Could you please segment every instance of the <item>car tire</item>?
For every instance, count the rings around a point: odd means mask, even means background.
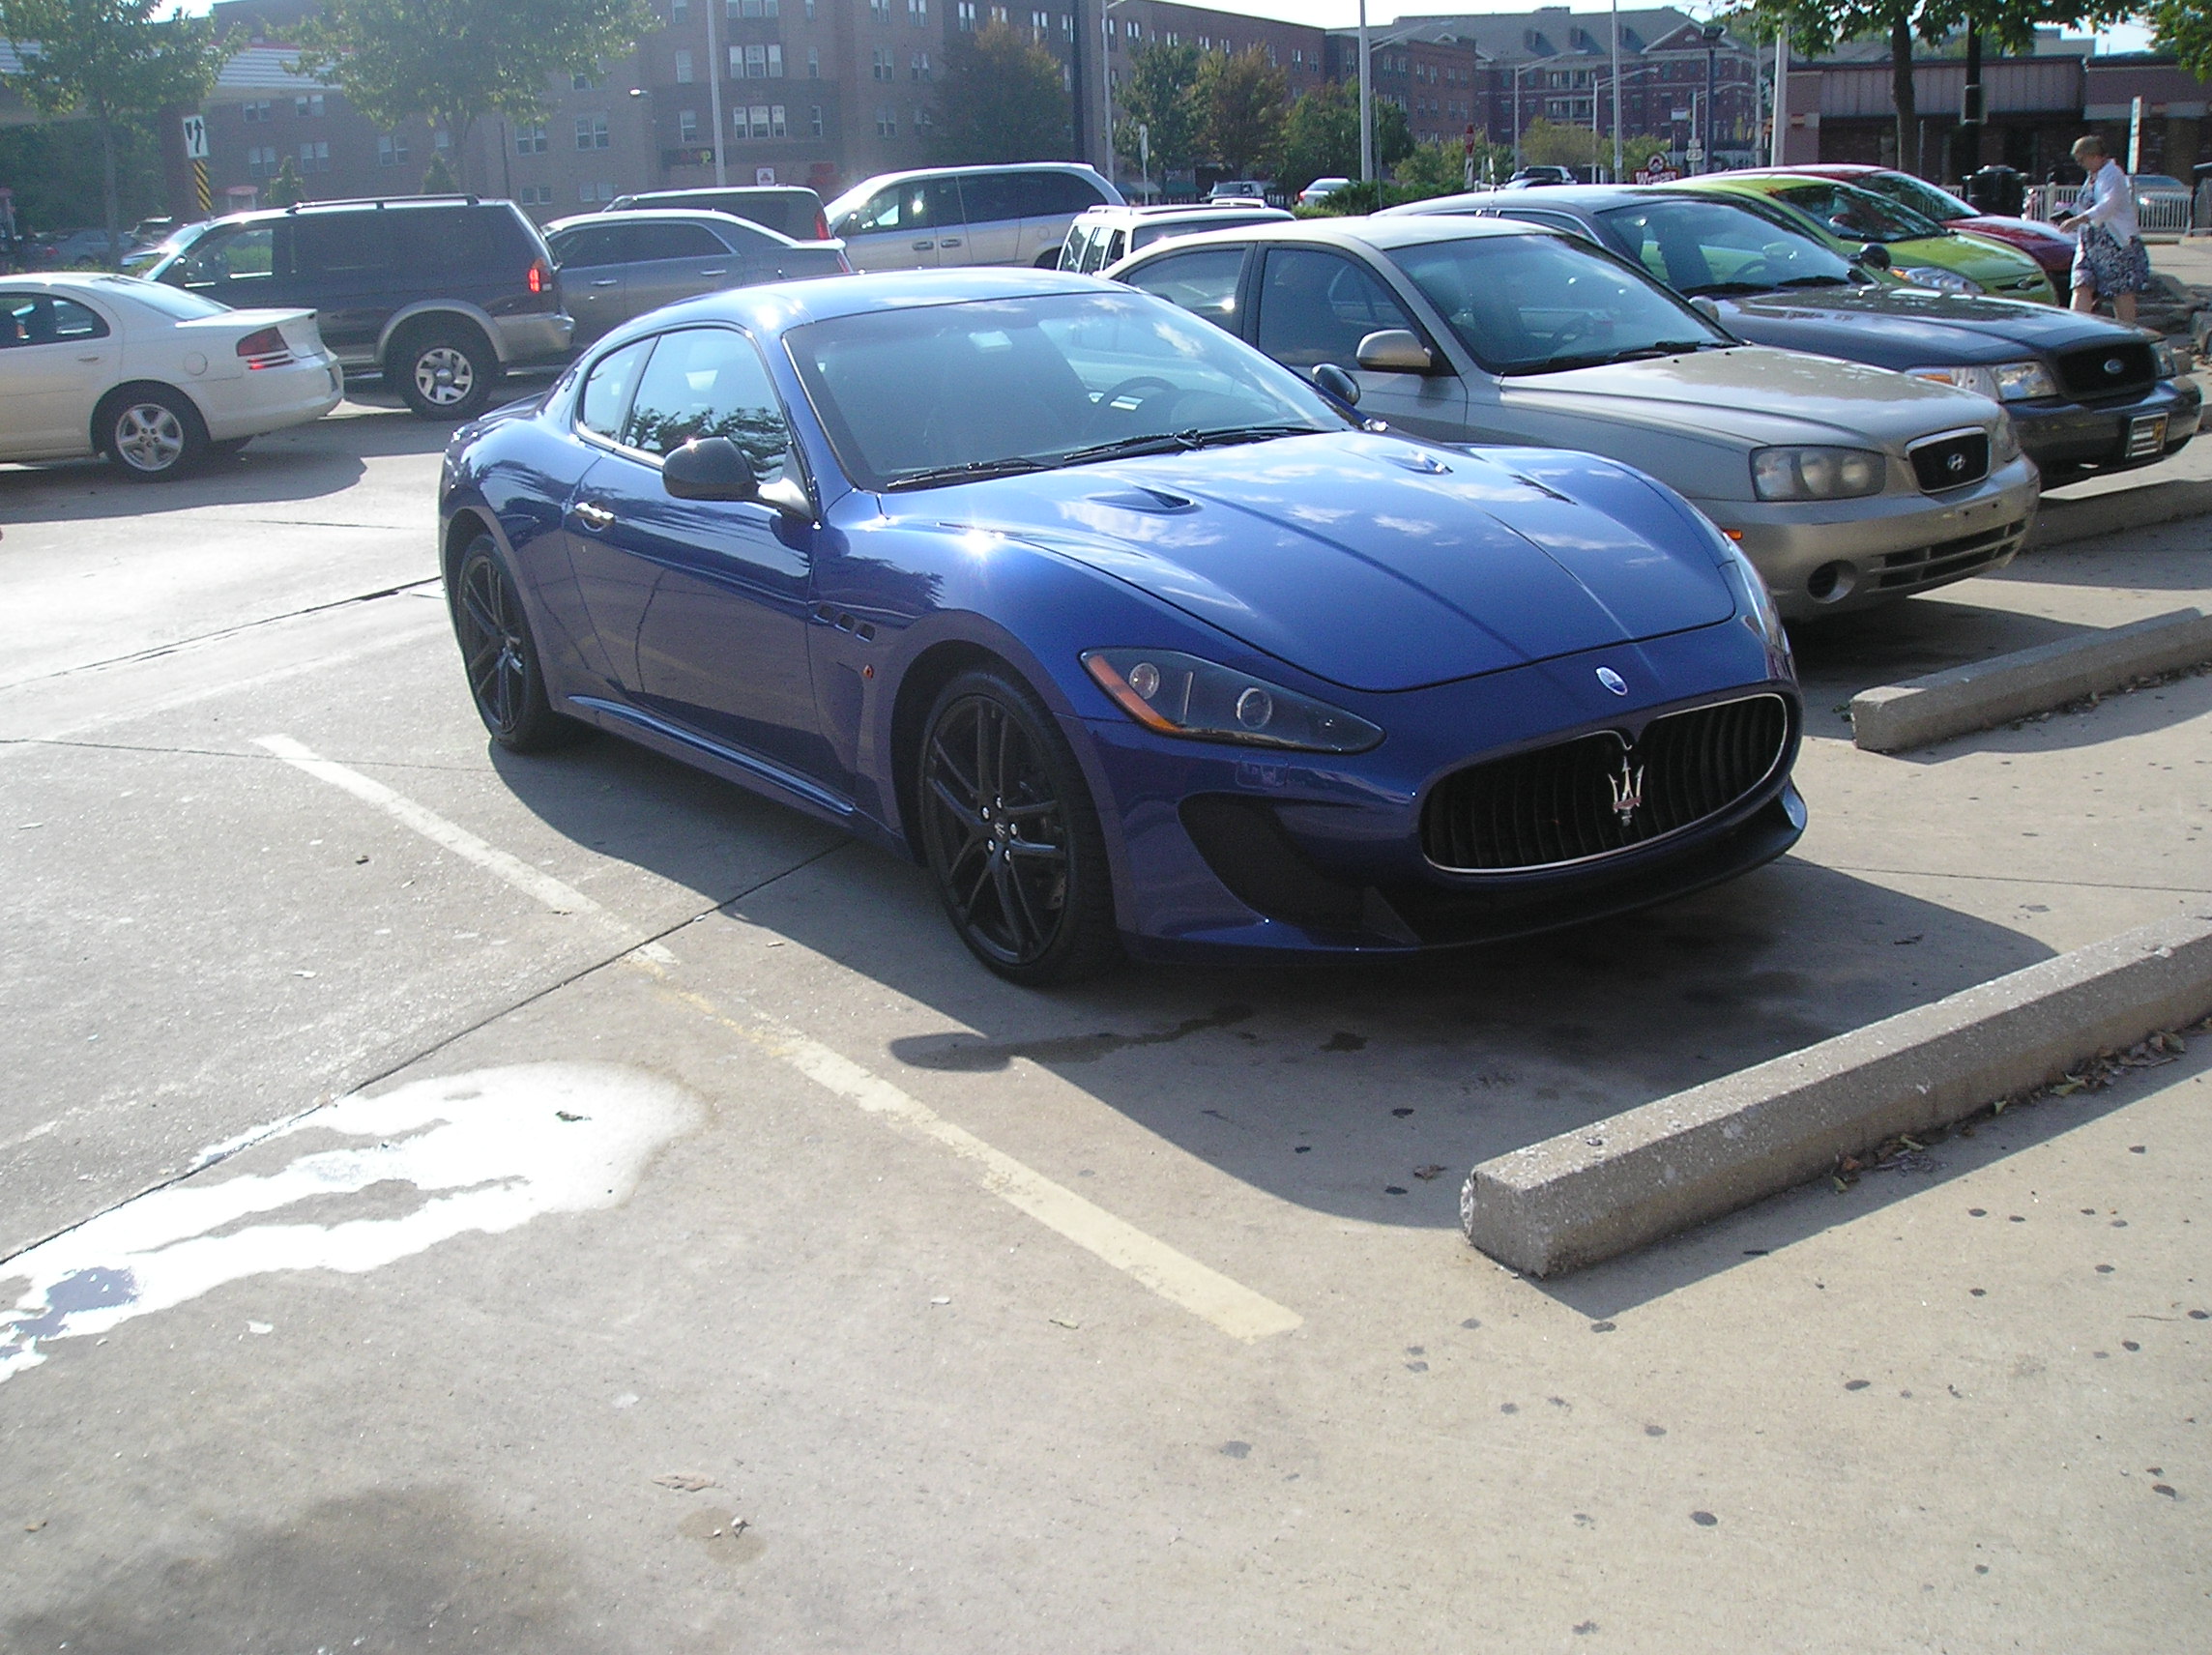
[[[972,952],[995,973],[1021,986],[1041,988],[1077,982],[1108,970],[1122,958],[1104,838],[1082,770],[1057,722],[1024,682],[1003,667],[962,672],[941,690],[923,723],[914,770],[923,857],[954,930]]]
[[[540,752],[566,743],[580,734],[580,726],[555,712],[546,694],[541,665],[515,581],[491,536],[480,534],[463,550],[454,570],[451,599],[453,624],[472,700],[488,733],[501,746],[517,753]]]
[[[1062,248],[1058,244],[1054,247],[1038,254],[1033,263],[1033,268],[1041,270],[1059,270]]]
[[[499,374],[499,363],[490,344],[477,329],[462,323],[444,322],[410,326],[394,341],[388,355],[386,376],[414,413],[422,419],[460,421],[473,418],[488,404]]]
[[[211,448],[205,425],[192,400],[179,392],[156,384],[121,387],[103,399],[95,416],[96,446],[123,475],[136,481],[166,481],[190,474],[206,460]]]

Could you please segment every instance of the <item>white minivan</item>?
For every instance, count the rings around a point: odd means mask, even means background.
[[[1120,190],[1092,168],[1079,163],[1038,162],[1022,164],[940,168],[877,175],[839,196],[826,210],[831,237],[842,241],[851,265],[863,272],[980,265],[1054,266],[1074,218],[1094,206],[1122,204]]]

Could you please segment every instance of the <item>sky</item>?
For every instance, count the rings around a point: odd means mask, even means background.
[[[1357,22],[1357,0],[1210,0],[1221,9],[1325,28],[1352,27]],[[1370,0],[1368,20],[1371,27],[1395,20],[1399,15],[1514,13],[1532,10],[1537,0],[1509,4],[1463,4],[1456,0],[1414,0],[1413,4],[1399,5],[1390,0]],[[2148,49],[2148,31],[2139,25],[2128,24],[2100,34],[2104,51],[2132,51]],[[1656,0],[1679,5],[1685,12],[1702,16],[1721,8],[1701,0]],[[181,10],[193,14],[206,14],[211,0],[182,0]],[[1598,15],[1602,9],[1586,3],[1571,7],[1584,15]]]

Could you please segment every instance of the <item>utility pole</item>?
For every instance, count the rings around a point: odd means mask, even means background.
[[[1954,149],[1959,182],[1963,183],[1979,165],[1980,141],[1984,116],[1981,40],[1977,23],[1970,16],[1966,24],[1965,48],[1965,76],[1958,139]]]
[[[721,0],[705,0],[704,9],[706,13],[711,112],[714,134],[713,149],[715,186],[726,189],[725,138],[721,82],[724,67],[719,45],[715,15]]]
[[[1366,0],[1359,0],[1357,32],[1358,67],[1358,115],[1360,130],[1360,176],[1364,184],[1375,180],[1370,46]]]
[[[1622,94],[1618,0],[1613,0],[1612,11],[1611,49],[1613,82],[1612,91],[1613,159],[1611,182],[1617,184],[1622,180],[1623,155],[1621,125],[1621,102]]]
[[[1784,135],[1788,120],[1788,96],[1789,30],[1786,22],[1780,26],[1776,39],[1770,165],[1779,168],[1784,164]]]
[[[1703,166],[1714,171],[1714,109],[1718,46],[1726,26],[1718,22],[1709,22],[1703,27],[1702,34],[1708,57],[1703,133]]]
[[[1071,90],[1071,131],[1074,152],[1078,160],[1090,162],[1094,159],[1091,142],[1087,102],[1088,53],[1089,43],[1086,0],[1070,0],[1070,31],[1068,71]],[[711,9],[715,0],[705,0]]]

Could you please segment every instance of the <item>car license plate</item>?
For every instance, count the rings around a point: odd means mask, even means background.
[[[2131,460],[2156,456],[2162,452],[2166,440],[2168,416],[2162,415],[2131,419],[2128,428],[2125,457]]]

